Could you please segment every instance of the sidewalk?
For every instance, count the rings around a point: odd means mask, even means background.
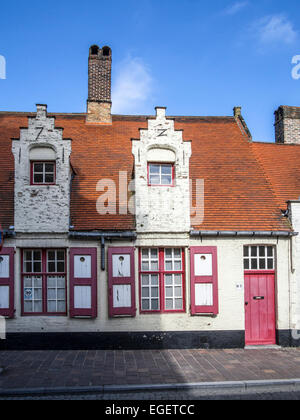
[[[253,350],[180,350],[114,351],[6,351],[0,352],[0,365],[4,370],[0,375],[0,392],[17,389],[60,388],[100,387],[106,385],[122,386],[127,385],[156,385],[179,384],[210,382],[259,381],[265,380],[272,381],[300,378],[300,349],[255,349]]]

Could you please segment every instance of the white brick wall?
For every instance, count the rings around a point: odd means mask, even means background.
[[[70,205],[70,168],[69,159],[71,151],[71,140],[67,140],[63,139],[63,130],[55,127],[55,119],[47,117],[47,110],[46,106],[37,106],[37,113],[36,118],[29,118],[28,123],[28,128],[22,128],[20,131],[20,139],[13,140],[12,150],[15,160],[15,232],[67,232],[69,229]],[[52,186],[30,186],[30,150],[34,147],[49,147],[56,152],[56,185]]]
[[[183,142],[182,132],[174,130],[174,121],[166,119],[164,108],[157,108],[157,112],[156,119],[148,120],[148,130],[140,130],[140,140],[134,140],[132,151],[135,158],[135,181],[136,213],[136,226],[137,232],[188,232],[191,226],[190,219],[189,167],[189,162],[191,155],[191,144],[188,142]],[[172,151],[174,156],[175,172],[176,179],[174,187],[148,187],[148,163],[151,155],[151,161],[153,164],[153,156],[157,155],[157,162],[163,161],[165,156],[172,156]]]

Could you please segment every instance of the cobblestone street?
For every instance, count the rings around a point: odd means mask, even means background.
[[[254,350],[160,350],[138,351],[21,351],[7,351],[0,352],[0,365],[4,370],[0,377],[0,391],[6,391],[12,389],[70,387],[91,387],[107,385],[123,386],[128,385],[184,384],[188,383],[263,380],[293,379],[300,378],[300,349],[256,349]]]

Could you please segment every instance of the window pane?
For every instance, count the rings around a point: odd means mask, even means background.
[[[45,172],[48,173],[53,173],[54,171],[54,164],[52,163],[47,163],[49,164],[45,164]]]
[[[29,313],[33,312],[32,303],[32,301],[25,301],[24,304],[24,311],[25,313]]]
[[[172,249],[167,249],[166,248],[165,253],[166,258],[172,258]]]
[[[172,285],[173,283],[172,279],[172,275],[166,275],[165,278],[165,285]]]
[[[38,313],[42,313],[43,312],[43,308],[42,303],[41,301],[34,301],[34,312]]]
[[[57,260],[62,261],[66,260],[65,259],[65,252],[63,251],[57,251]]]
[[[34,183],[43,183],[43,175],[41,174],[42,175],[38,174],[35,174],[34,177]]]
[[[151,257],[154,258],[158,258],[158,250],[156,249],[151,249]]]
[[[265,248],[266,247],[263,246],[259,247],[259,255],[260,257],[264,257],[265,255]]]
[[[52,312],[55,313],[56,311],[56,301],[48,301],[48,312]]]
[[[56,262],[48,262],[48,272],[52,273],[56,272],[55,263]]]
[[[252,270],[256,270],[258,268],[257,263],[257,259],[252,259],[251,262],[251,268]]]
[[[45,177],[45,183],[54,183],[54,175],[52,174],[46,174]]]
[[[149,310],[150,308],[150,303],[148,299],[146,300],[147,299],[143,299],[142,302],[142,310]]]
[[[58,289],[57,294],[58,300],[65,300],[66,296],[65,290],[64,288],[62,289]]]
[[[180,275],[175,275],[175,284],[177,285],[181,285],[182,283],[182,276]]]
[[[166,297],[173,297],[173,287],[166,287],[165,289],[165,293]]]
[[[151,164],[150,167],[150,174],[159,174],[160,172],[160,165],[155,165]]]
[[[249,270],[249,261],[250,260],[246,259],[244,261],[244,268],[245,270]]]
[[[151,175],[150,178],[150,184],[153,185],[159,185],[160,183],[160,177],[155,175]]]
[[[40,273],[42,271],[41,266],[41,262],[34,262],[33,267],[33,272],[36,273]]]
[[[142,285],[145,286],[149,285],[149,276],[147,276],[143,275],[142,278]]]
[[[174,257],[177,258],[181,258],[181,249],[174,249]]]
[[[260,259],[259,262],[259,268],[263,270],[266,268],[266,263],[265,259]]]
[[[151,284],[154,285],[158,285],[159,281],[158,282],[158,277],[157,275],[153,275],[152,277],[151,275]]]
[[[182,310],[183,308],[183,299],[175,299],[175,309],[178,310]]]
[[[175,263],[174,270],[177,271],[181,271],[182,267],[181,266],[181,262],[177,261],[175,261]]]
[[[26,263],[25,264],[25,272],[27,273],[31,273],[32,271],[32,263],[30,262]]]
[[[268,257],[272,257],[273,255],[273,247],[267,247],[267,255]]]
[[[159,308],[159,300],[157,299],[152,299],[151,303],[152,305],[152,310],[158,310]]]
[[[33,254],[33,259],[36,261],[41,261],[42,257],[41,259],[41,251],[34,251]]]
[[[168,271],[172,271],[173,268],[172,261],[166,261],[165,270]]]
[[[150,292],[148,287],[146,288],[147,287],[143,287],[142,290],[142,297],[145,298],[149,298],[150,296]]]
[[[274,268],[274,264],[273,259],[268,259],[267,261],[268,265],[268,269],[273,270]]]
[[[57,272],[59,273],[63,273],[65,270],[65,266],[64,262],[58,262],[57,265]]]
[[[257,247],[256,246],[252,246],[251,249],[251,255],[252,257],[257,256]]]
[[[173,310],[173,299],[166,299],[166,310]]]
[[[249,248],[250,247],[246,246],[244,248],[244,257],[248,257],[249,255]]]
[[[149,250],[147,249],[142,249],[142,257],[147,259],[148,257],[149,259]]]
[[[48,251],[48,260],[55,261],[56,257],[55,259],[55,251]]]
[[[142,270],[145,271],[149,271],[149,263],[147,262],[142,262]]]
[[[59,301],[57,304],[57,312],[63,313],[66,312],[66,302],[64,301]]]
[[[37,163],[35,163],[34,166],[34,171],[35,173],[40,172],[38,173],[43,173],[43,164]]]
[[[182,287],[175,287],[175,297],[181,297],[182,295]]]
[[[172,173],[172,166],[170,165],[163,165],[161,171],[162,175],[170,175],[171,177]]]
[[[56,289],[49,289],[48,287],[48,293],[47,291],[48,295],[48,299],[50,300],[54,300],[52,299],[56,300]]]
[[[159,291],[158,287],[152,287],[151,290],[151,297],[157,298],[159,295]]]
[[[162,176],[162,185],[172,185],[172,177],[170,176]]]
[[[151,265],[151,271],[158,271],[158,262],[152,262]]]

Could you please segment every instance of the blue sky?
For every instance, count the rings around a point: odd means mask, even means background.
[[[36,103],[46,103],[50,112],[85,112],[87,93],[87,62],[89,46],[96,43],[101,46],[108,45],[113,49],[113,113],[132,114],[154,114],[154,106],[168,106],[168,115],[232,115],[232,108],[240,104],[243,108],[243,114],[256,141],[272,141],[274,137],[274,111],[280,105],[300,106],[300,80],[295,80],[291,77],[293,56],[300,55],[300,9],[299,0],[288,0],[284,2],[276,0],[215,0],[210,2],[199,0],[90,0],[12,1],[2,3],[0,11],[0,54],[6,58],[6,80],[0,80],[0,111],[34,111]]]

